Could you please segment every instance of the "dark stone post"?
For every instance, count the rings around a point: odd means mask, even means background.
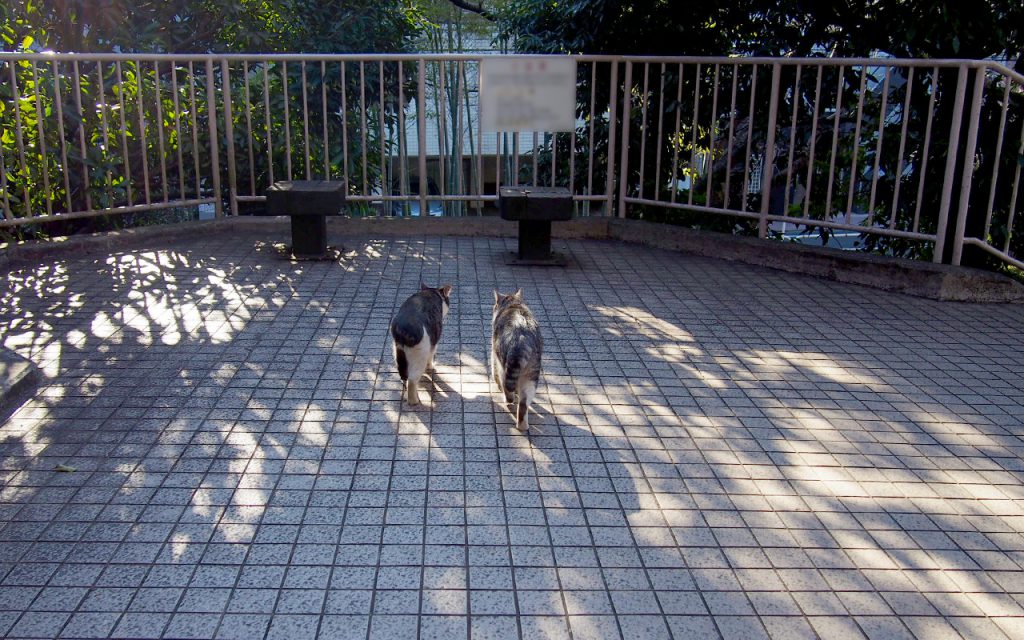
[[[306,181],[278,181],[267,189],[267,215],[287,215],[291,217],[292,253],[298,259],[315,259],[328,257],[326,239],[326,215],[338,215],[345,202],[345,187],[343,181],[310,180]]]
[[[507,220],[518,221],[518,254],[509,264],[565,266],[565,258],[551,251],[551,237],[552,221],[567,221],[572,219],[572,196],[567,188],[557,187],[538,187],[515,186],[499,188],[499,206],[501,217]]]

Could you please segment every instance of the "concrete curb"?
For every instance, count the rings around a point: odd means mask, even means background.
[[[116,231],[61,237],[43,241],[31,241],[0,244],[0,270],[7,270],[20,264],[34,264],[59,257],[75,257],[109,252],[114,250],[143,248],[148,244],[161,245],[168,241],[235,227],[238,219],[225,218],[218,220],[186,222]]]
[[[634,220],[609,220],[609,234],[612,238],[638,244],[820,277],[839,282],[854,284],[921,297],[947,301],[1024,303],[1024,285],[1004,275],[981,270],[792,243],[768,242],[759,239],[708,232]]]
[[[4,413],[15,405],[23,398],[28,396],[39,384],[41,376],[37,367],[28,360],[7,349],[0,348],[0,413]]]
[[[642,221],[606,218],[579,218],[553,225],[553,238],[615,240],[808,275],[936,300],[996,303],[1024,303],[1024,285],[1004,275],[985,271],[791,243],[772,242]],[[8,269],[18,264],[51,260],[58,256],[74,257],[123,249],[139,249],[197,235],[225,230],[268,234],[268,240],[287,241],[289,237],[289,221],[282,217],[239,217],[152,227],[58,239],[52,241],[23,243],[0,248],[0,269]],[[430,218],[362,218],[328,217],[328,233],[333,236],[413,237],[435,235],[477,237],[516,237],[518,224],[494,217]]]

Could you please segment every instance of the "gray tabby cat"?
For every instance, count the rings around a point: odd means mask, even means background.
[[[393,339],[396,363],[409,405],[419,405],[418,386],[419,380],[428,368],[433,370],[433,360],[442,331],[442,325],[450,306],[450,295],[452,287],[449,283],[439,288],[427,287],[421,283],[419,292],[411,296],[403,303],[392,321],[390,328]]]
[[[507,403],[512,404],[516,399],[513,394],[518,394],[517,417],[517,429],[524,433],[529,431],[528,415],[530,406],[534,400],[541,370],[543,342],[538,323],[524,301],[522,288],[508,296],[494,291],[495,302],[493,307],[491,363],[494,380],[503,392]]]

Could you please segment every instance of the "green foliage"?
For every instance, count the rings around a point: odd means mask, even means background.
[[[561,3],[548,0],[507,0],[498,10],[502,32],[519,52],[657,55],[719,55],[742,54],[805,56],[809,55],[862,56],[878,51],[898,57],[943,57],[980,58],[1006,53],[1016,58],[1024,48],[1024,5],[1015,0],[996,0],[978,3],[918,0],[815,2],[804,0],[709,0],[684,5],[664,0],[569,0]]]
[[[398,93],[398,62],[291,62],[271,60],[257,63],[232,65],[231,84],[235,157],[240,187],[245,195],[258,195],[276,179],[347,175],[349,189],[352,194],[369,192],[382,181],[381,156],[393,154],[394,136],[388,134],[397,128],[400,105]],[[403,91],[406,98],[416,93],[416,64],[405,63],[403,67]],[[323,110],[324,101],[329,105],[348,105],[346,112]],[[377,124],[383,119],[384,135]],[[383,80],[385,92],[379,91]]]
[[[1020,62],[1024,47],[1024,4],[1011,0],[982,3],[856,0],[840,3],[819,3],[802,0],[713,0],[685,5],[657,0],[618,1],[612,0],[508,0],[499,12],[501,33],[520,52],[574,54],[827,56],[858,57],[881,54],[899,57],[983,58],[1001,55]],[[941,188],[927,188],[918,196],[919,184],[942,185],[957,86],[956,70],[942,71],[934,78],[924,69],[902,87],[896,74],[883,111],[879,76],[864,97],[864,112],[857,112],[860,67],[847,68],[842,79],[834,67],[824,72],[818,105],[833,105],[842,94],[842,109],[812,113],[815,84],[806,77],[798,88],[789,67],[781,78],[773,188],[785,190],[787,166],[780,166],[792,135],[798,160],[791,183],[805,184],[810,173],[808,218],[825,220],[838,210],[870,213],[869,223],[935,233]],[[599,68],[593,84],[589,75],[580,74],[577,116],[586,117],[592,88],[596,95],[595,113],[606,112],[615,96],[628,95],[631,109],[627,195],[648,197],[656,190],[672,189],[698,156],[710,158],[708,174],[692,188],[675,193],[673,201],[756,212],[760,206],[760,194],[750,194],[743,208],[746,167],[727,164],[742,151],[723,149],[720,137],[732,127],[753,131],[751,146],[755,153],[766,144],[768,67],[736,79],[736,111],[721,106],[714,113],[709,66],[698,81],[690,64],[681,78],[674,68],[653,66],[650,84],[636,66],[629,91],[625,91],[623,72],[613,92],[609,70]],[[995,162],[999,164],[991,240],[1001,247],[1009,232],[998,225],[1009,218],[1012,153],[995,154],[999,117],[1003,111],[1001,92],[989,78],[969,212],[986,210]],[[630,214],[695,226],[749,231],[749,225],[730,217],[725,224],[709,215],[632,206]],[[933,247],[917,241],[864,234],[863,247],[879,252],[929,259]],[[1008,97],[1005,141],[1015,145],[1020,133],[1024,99],[1016,89]],[[641,118],[645,110],[661,109],[667,121],[682,116],[677,138],[673,126],[663,133]],[[651,171],[659,156],[674,159],[670,179]],[[1018,256],[1024,232],[1024,216],[1018,216],[1010,247]],[[924,145],[931,96],[937,97],[929,145]],[[545,148],[538,153],[541,166],[554,155],[563,164],[567,154]],[[908,119],[904,160],[899,158],[902,119]],[[676,104],[676,94],[689,101],[696,94],[700,101],[697,115],[689,104]],[[755,75],[759,86],[756,102],[748,102]],[[902,106],[908,85],[914,88],[905,115]],[[617,127],[622,130],[625,105],[619,102]],[[598,164],[610,162],[607,151],[596,150]],[[722,83],[729,83],[728,68],[723,67]],[[788,123],[792,112],[798,117],[795,128]],[[833,137],[839,154],[831,156]],[[811,122],[821,125],[812,137]],[[641,184],[640,163],[647,167]],[[878,146],[879,130],[885,143]]]
[[[209,184],[196,184],[193,173],[209,174],[209,149],[195,149],[192,142],[208,125],[209,110],[205,100],[205,79],[197,72],[190,74],[187,67],[162,63],[32,62],[24,60],[2,69],[9,72],[8,81],[0,84],[0,149],[7,172],[0,178],[4,199],[14,215],[27,217],[63,212],[75,212],[137,204],[209,196]]]
[[[662,0],[639,0],[632,2],[617,0],[571,0],[564,2],[553,2],[549,0],[509,0],[498,9],[500,33],[518,51],[536,53],[586,54],[705,55],[722,55],[728,51],[729,34],[717,25],[723,9],[714,2],[687,3],[684,11],[679,3]],[[687,51],[680,51],[680,43],[686,42]]]
[[[0,33],[4,34],[4,50],[17,50],[23,37],[32,37],[35,48],[66,52],[152,52],[193,53],[229,51],[274,53],[293,52],[393,52],[407,50],[423,23],[423,17],[413,0],[241,0],[237,2],[222,2],[218,0],[67,0],[60,2],[40,2],[36,0],[17,0],[13,6],[0,9]]]
[[[226,191],[216,195],[209,177],[216,169],[226,176],[226,123],[218,121],[221,167],[211,167],[210,115],[222,113],[223,90],[217,89],[217,104],[207,104],[207,67],[200,62],[97,63],[84,57],[75,63],[60,61],[0,63],[0,157],[6,170],[0,178],[0,203],[18,217],[126,206],[143,203],[216,197],[226,199]],[[404,52],[411,50],[426,20],[412,0],[246,0],[230,3],[208,0],[68,0],[57,3],[24,0],[0,7],[0,49],[9,51],[114,52],[243,52],[286,53]],[[251,167],[239,156],[239,170],[254,175],[262,194],[276,162],[278,180],[292,164],[295,177],[303,177],[309,158],[326,158],[333,176],[342,172],[342,160],[348,156],[350,175],[366,175],[371,182],[378,179],[379,164],[361,159],[378,157],[385,140],[370,126],[364,136],[352,135],[343,149],[341,129],[359,130],[361,112],[350,109],[342,115],[320,113],[322,93],[335,105],[346,89],[350,100],[362,96],[357,65],[351,65],[344,85],[338,73],[322,75],[318,63],[286,65],[276,62],[252,64],[246,75],[238,63],[225,90],[232,96],[234,145],[241,153],[258,149]],[[370,122],[377,122],[382,108],[387,121],[395,120],[397,96],[381,96],[373,79],[378,67],[367,65],[365,103],[358,103]],[[270,91],[270,129],[248,128],[251,121],[263,122],[263,87]],[[316,136],[305,137],[304,118],[308,114],[315,131],[328,130],[330,149]],[[394,65],[383,69],[386,85],[396,87]],[[214,85],[223,87],[222,67],[213,65]],[[273,158],[263,155],[269,136],[275,141]],[[405,79],[415,84],[414,70]]]

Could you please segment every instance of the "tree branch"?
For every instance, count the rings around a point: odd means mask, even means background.
[[[478,14],[485,19],[494,22],[497,20],[497,16],[484,8],[482,2],[478,5],[473,5],[463,0],[449,0],[453,5],[463,10]]]

